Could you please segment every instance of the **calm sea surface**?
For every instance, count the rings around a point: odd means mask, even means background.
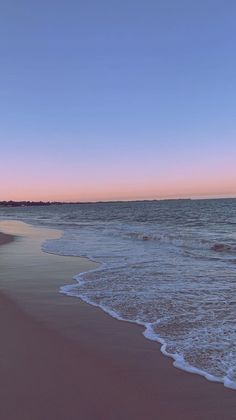
[[[61,229],[62,237],[58,240],[48,240],[42,245],[45,252],[67,255],[86,256],[101,263],[97,270],[76,276],[77,282],[70,286],[62,287],[61,292],[78,297],[102,308],[113,316],[141,324],[145,327],[145,337],[162,342],[162,351],[173,358],[175,366],[204,375],[209,379],[223,382],[227,386],[236,388],[236,199],[223,199],[221,200],[181,200],[123,203],[104,203],[54,206],[46,207],[0,208],[0,218],[22,220],[32,224]]]

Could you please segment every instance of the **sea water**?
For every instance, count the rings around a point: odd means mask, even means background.
[[[45,207],[0,208],[0,218],[17,219],[38,225],[61,229],[62,235],[60,239],[47,241],[42,245],[43,251],[63,255],[85,256],[100,263],[98,269],[74,276],[77,281],[61,288],[60,292],[80,298],[89,303],[98,306],[114,317],[143,325],[145,337],[159,341],[163,353],[173,358],[175,366],[204,376],[210,380],[222,382],[227,387],[236,388],[236,199],[223,199],[221,200],[176,200],[133,202],[54,205]]]

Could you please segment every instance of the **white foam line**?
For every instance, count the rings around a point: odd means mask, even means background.
[[[169,353],[166,349],[168,344],[157,334],[153,330],[153,324],[149,323],[145,323],[139,320],[128,319],[122,318],[119,314],[103,305],[94,302],[82,294],[78,294],[78,285],[85,283],[85,281],[80,277],[89,272],[97,272],[107,268],[106,264],[95,260],[87,255],[70,255],[75,256],[90,259],[88,260],[101,264],[97,268],[80,273],[73,277],[78,283],[78,284],[67,285],[60,287],[60,292],[69,296],[78,297],[85,302],[93,306],[98,307],[114,318],[118,320],[137,324],[146,328],[143,332],[144,337],[148,339],[159,343],[161,352],[166,356],[174,359],[173,366],[187,372],[197,374],[204,377],[209,381],[221,383],[226,387],[231,389],[236,390],[236,383],[226,376],[222,378],[212,375],[205,371],[197,368],[187,363],[182,355]],[[41,247],[43,252],[53,254],[64,256],[68,256],[68,255],[58,250],[54,252],[47,249],[46,245],[49,240],[46,240]],[[24,220],[24,222],[34,226],[43,227],[38,222],[34,223],[26,218],[20,217],[22,218],[11,217],[11,220]],[[63,236],[64,232],[62,230],[55,227],[47,226],[47,228],[61,230]],[[9,218],[2,216],[1,220],[9,220]],[[77,289],[77,293],[73,293],[73,289]]]
[[[155,324],[147,323],[137,319],[135,320],[127,318],[124,318],[115,311],[101,304],[94,302],[86,296],[78,293],[78,287],[86,282],[82,277],[87,273],[98,272],[107,268],[107,264],[99,261],[87,255],[75,256],[86,258],[93,262],[98,263],[99,267],[82,272],[74,276],[73,279],[77,281],[77,284],[61,286],[59,291],[68,296],[80,298],[83,301],[91,305],[99,308],[109,315],[118,320],[136,324],[144,327],[143,336],[148,339],[159,343],[162,354],[173,359],[173,366],[184,371],[202,376],[209,381],[213,382],[222,383],[225,387],[236,390],[236,383],[226,376],[221,378],[208,373],[208,372],[195,367],[186,362],[182,355],[170,353],[166,350],[168,344],[166,343],[164,339],[154,332],[153,325],[156,325],[159,321],[155,322]],[[47,249],[46,245],[47,241],[42,246],[42,250],[47,253],[62,255],[66,255],[62,252],[54,252]],[[76,292],[72,291],[76,288]]]
[[[209,381],[213,382],[222,383],[225,387],[236,390],[236,382],[232,381],[226,376],[222,378],[212,375],[205,371],[195,367],[186,362],[183,356],[176,353],[170,353],[166,350],[167,344],[164,339],[157,334],[153,331],[153,324],[143,322],[139,320],[135,320],[121,317],[117,312],[103,305],[94,302],[86,296],[78,293],[78,286],[83,284],[87,282],[82,279],[83,274],[89,273],[87,271],[77,275],[73,277],[78,283],[78,284],[67,285],[60,287],[60,292],[69,296],[78,297],[85,302],[91,305],[99,308],[109,315],[118,320],[137,324],[144,327],[145,329],[143,332],[144,337],[148,339],[159,343],[162,354],[173,359],[173,366],[179,369],[187,372],[196,374],[202,376]],[[102,268],[100,267],[97,269],[89,270],[89,272],[93,272],[100,271]],[[72,291],[76,288],[76,293]],[[159,323],[157,321],[155,324]],[[102,266],[104,268],[103,263]]]

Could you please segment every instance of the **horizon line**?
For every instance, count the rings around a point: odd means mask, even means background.
[[[40,203],[47,204],[45,203],[52,204],[85,204],[108,203],[119,203],[142,202],[165,201],[190,201],[209,200],[213,200],[236,199],[236,195],[228,196],[208,196],[186,197],[168,197],[164,198],[132,199],[128,199],[106,200],[86,201],[54,200],[30,200],[26,199],[18,200],[0,200],[0,205],[3,203]]]

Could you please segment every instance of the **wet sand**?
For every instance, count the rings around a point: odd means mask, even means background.
[[[40,250],[40,244],[47,236],[58,237],[59,232],[32,228],[18,222],[0,224],[6,233],[14,233],[17,237],[16,241],[3,245],[0,249],[1,272],[0,277],[0,312],[1,334],[0,359],[0,419],[7,420],[131,420],[158,419],[162,420],[175,419],[234,420],[236,410],[236,392],[225,388],[221,384],[211,383],[199,376],[183,372],[173,367],[172,360],[165,357],[160,353],[158,344],[147,340],[142,336],[142,328],[134,324],[119,321],[110,317],[97,308],[88,305],[75,298],[71,298],[58,293],[59,285],[71,283],[73,274],[95,267],[92,263],[84,259],[43,254]]]

